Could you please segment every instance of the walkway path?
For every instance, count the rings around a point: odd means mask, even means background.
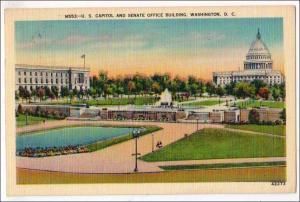
[[[223,159],[217,159],[199,160],[193,160],[177,161],[173,161],[155,162],[151,162],[152,165],[159,166],[166,166],[185,165],[192,165],[209,164],[213,164],[232,163],[244,163],[263,162],[275,162],[286,161],[286,157],[265,157],[263,158],[241,158]]]
[[[135,147],[135,140],[131,140],[111,146],[95,152],[69,155],[65,155],[41,158],[16,157],[16,164],[18,168],[23,168],[55,171],[81,173],[128,173],[133,172],[135,160],[133,155]],[[18,132],[31,131],[46,128],[51,128],[59,126],[79,124],[81,125],[90,124],[134,125],[156,125],[163,128],[162,130],[143,136],[138,139],[138,152],[144,155],[152,151],[152,136],[154,140],[154,144],[158,141],[162,142],[164,146],[184,137],[184,134],[190,134],[196,131],[196,124],[174,123],[136,122],[126,121],[122,122],[110,121],[91,121],[87,122],[69,121],[58,121],[56,122],[50,122],[43,124],[29,126],[18,130]],[[161,171],[161,169],[155,165],[139,160],[138,165],[140,172],[152,172]],[[206,127],[215,128],[223,128],[223,125],[205,124],[199,124],[199,130]]]

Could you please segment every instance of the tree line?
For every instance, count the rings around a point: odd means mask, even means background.
[[[218,86],[209,81],[205,81],[192,75],[191,75],[186,78],[182,78],[178,76],[172,77],[168,74],[158,74],[158,73],[148,76],[142,75],[137,73],[133,75],[121,76],[115,78],[108,76],[107,72],[100,71],[98,76],[92,76],[90,79],[90,88],[86,90],[80,89],[75,89],[71,90],[67,87],[63,87],[59,90],[55,85],[50,88],[46,86],[42,86],[30,91],[22,87],[16,92],[16,99],[21,98],[27,100],[39,98],[41,100],[46,98],[55,99],[61,97],[70,97],[70,99],[76,97],[79,99],[85,97],[89,99],[90,97],[95,98],[100,97],[107,98],[111,96],[120,97],[127,95],[128,97],[132,95],[137,96],[154,95],[155,97],[167,88],[171,92],[174,99],[181,100],[190,96],[201,97],[205,92],[209,96],[217,95],[216,96],[232,95],[240,98],[244,98],[248,97],[253,98],[258,98],[280,100],[285,100],[285,84],[283,83],[279,85],[268,85],[264,82],[260,80],[254,80],[251,82],[233,82],[224,86]]]

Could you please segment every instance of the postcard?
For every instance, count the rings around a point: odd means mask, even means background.
[[[252,6],[236,7],[232,6],[202,7],[79,8],[59,8],[5,9],[5,72],[7,184],[7,193],[12,196],[39,195],[81,195],[158,194],[245,193],[293,193],[296,189],[296,105],[295,6]]]

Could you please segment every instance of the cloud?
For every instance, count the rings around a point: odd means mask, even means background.
[[[96,39],[95,42],[90,48],[109,49],[137,49],[145,47],[148,43],[149,45],[149,38],[146,36],[145,36],[138,34],[123,34],[125,35],[115,36],[108,36],[104,35],[100,37],[97,37],[97,41]]]
[[[48,39],[44,37],[33,37],[31,41],[24,42],[17,45],[18,48],[23,49],[31,49],[44,47],[45,48],[53,45],[59,47],[73,46],[84,45],[88,46],[90,48],[103,48],[112,49],[127,48],[132,49],[144,47],[148,42],[149,37],[138,34],[124,34],[115,36],[113,35],[106,34],[102,35],[94,36],[74,35],[70,35],[64,38],[60,39]]]

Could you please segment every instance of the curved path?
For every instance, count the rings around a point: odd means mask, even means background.
[[[42,170],[79,173],[132,173],[135,165],[135,159],[132,155],[135,150],[135,140],[131,140],[114,145],[95,152],[69,155],[65,155],[41,158],[16,157],[16,166],[19,168],[35,169]],[[176,141],[184,137],[184,134],[190,134],[196,131],[196,124],[178,123],[141,122],[123,121],[119,122],[113,121],[69,121],[65,120],[63,121],[53,121],[43,124],[28,126],[24,128],[18,128],[16,132],[26,132],[57,127],[60,126],[77,125],[94,124],[128,125],[155,125],[163,128],[163,129],[147,135],[143,136],[138,139],[138,152],[142,155],[152,152],[152,137],[155,143],[160,140],[164,146]],[[156,172],[161,170],[157,165],[138,160],[138,164],[139,172]],[[199,130],[206,127],[209,128],[223,128],[223,125],[207,124],[199,124]]]

